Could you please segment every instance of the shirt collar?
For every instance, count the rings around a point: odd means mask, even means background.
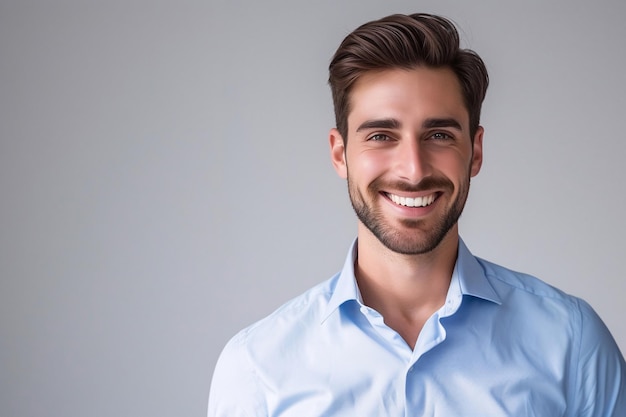
[[[357,285],[354,271],[354,267],[357,256],[357,239],[354,239],[351,245],[347,255],[342,269],[338,277],[335,282],[335,286],[331,297],[322,317],[322,322],[324,321],[336,310],[344,303],[351,300],[361,301],[360,293]]]
[[[455,267],[455,271],[458,275],[461,294],[477,297],[497,304],[501,304],[500,298],[485,275],[484,269],[479,262],[477,258],[473,256],[461,238],[459,238],[459,246],[457,259]]]
[[[459,238],[458,254],[450,286],[458,287],[461,295],[467,295],[477,297],[501,305],[501,300],[486,277],[483,268],[478,261],[471,253],[461,238]],[[357,238],[351,244],[343,267],[336,280],[332,295],[322,317],[322,323],[345,302],[353,300],[362,303],[361,297],[354,273],[354,265],[357,258]],[[449,298],[456,289],[451,288],[448,294]]]

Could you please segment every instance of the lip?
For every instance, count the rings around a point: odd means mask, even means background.
[[[437,204],[442,193],[439,191],[432,192],[407,195],[407,193],[398,193],[382,192],[380,193],[384,200],[397,212],[403,215],[412,217],[425,215],[431,212]],[[393,200],[400,201],[405,204],[399,204]],[[424,203],[429,203],[425,205]]]

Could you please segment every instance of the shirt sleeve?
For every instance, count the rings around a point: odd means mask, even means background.
[[[581,315],[581,334],[578,362],[573,369],[577,369],[576,388],[574,395],[574,401],[577,405],[570,415],[584,417],[621,417],[626,416],[626,365],[623,357],[615,341],[601,319],[586,302],[579,300],[579,304]]]
[[[213,376],[209,396],[207,417],[267,417],[265,401],[259,388],[259,384],[250,361],[245,342],[245,330],[228,342],[218,359]]]

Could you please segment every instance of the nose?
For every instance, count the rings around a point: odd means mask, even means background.
[[[421,145],[419,140],[412,138],[401,141],[401,145],[396,147],[396,153],[395,158],[396,162],[395,167],[396,174],[402,179],[411,183],[416,184],[420,182],[425,177],[431,175],[430,161],[426,150]]]

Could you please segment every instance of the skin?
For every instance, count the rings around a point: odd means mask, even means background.
[[[338,175],[347,180],[351,201],[358,218],[358,258],[355,264],[355,275],[365,304],[377,310],[384,318],[387,325],[397,331],[412,349],[426,320],[444,304],[457,254],[459,239],[457,222],[466,201],[471,177],[477,175],[481,168],[483,128],[479,127],[472,141],[470,136],[469,117],[456,75],[448,68],[417,67],[413,69],[392,69],[365,73],[354,85],[351,94],[347,144],[336,129],[330,131],[331,160]],[[392,195],[413,199],[410,203],[432,203],[423,207],[407,207],[392,201]]]

